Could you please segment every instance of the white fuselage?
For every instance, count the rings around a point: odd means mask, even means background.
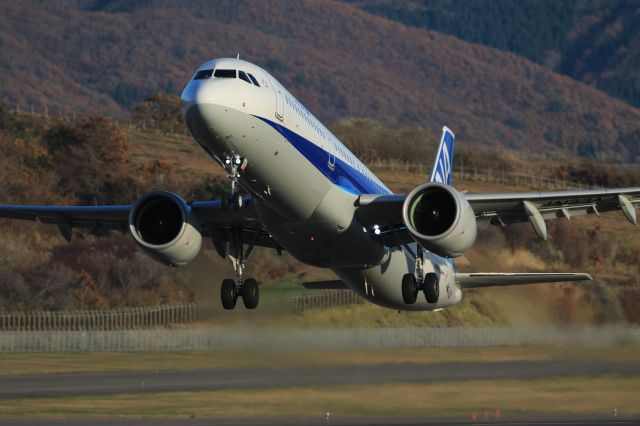
[[[371,302],[394,309],[432,310],[452,305],[461,301],[461,291],[455,286],[453,261],[428,253],[424,257],[424,271],[439,274],[440,297],[437,303],[430,304],[422,297],[413,305],[404,304],[401,293],[401,282],[403,274],[415,272],[415,259],[403,249],[385,247],[359,223],[355,215],[355,202],[360,194],[391,194],[390,190],[316,118],[272,76],[257,66],[243,60],[224,58],[207,62],[202,65],[182,93],[183,113],[186,125],[198,143],[222,165],[226,155],[238,155],[247,160],[238,183],[254,197],[257,212],[268,231],[279,244],[302,262],[331,269],[350,287]],[[231,77],[231,70],[237,71],[236,77]],[[240,78],[240,71],[249,78]]]

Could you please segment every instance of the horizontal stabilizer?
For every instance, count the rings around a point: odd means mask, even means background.
[[[461,288],[477,288],[495,286],[502,286],[530,284],[561,282],[589,280],[593,279],[589,274],[581,273],[456,273],[456,280]]]
[[[350,288],[342,281],[340,280],[330,280],[326,281],[318,281],[306,282],[302,284],[306,289],[315,290],[320,290],[335,289],[346,290]]]

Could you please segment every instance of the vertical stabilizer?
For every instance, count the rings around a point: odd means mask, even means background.
[[[455,136],[451,130],[445,126],[442,135],[430,178],[430,182],[436,182],[443,183],[448,185],[452,185],[452,178],[453,166],[454,152]]]

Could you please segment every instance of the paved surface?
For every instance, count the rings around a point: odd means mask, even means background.
[[[0,377],[0,398],[59,397],[77,395],[171,391],[235,389],[320,385],[365,384],[400,382],[431,382],[461,380],[504,379],[516,379],[611,374],[640,375],[640,363],[567,362],[561,361],[525,361],[518,362],[413,364],[406,363],[359,366],[339,366],[311,367],[304,369],[275,369],[257,368],[247,369],[138,372]],[[640,425],[640,417],[631,418],[619,417],[562,417],[504,418],[473,422],[468,418],[358,418],[354,417],[346,418],[332,417],[329,424],[321,416],[312,418],[201,418],[151,419],[147,418],[81,419],[0,419],[0,426],[137,426],[276,425],[341,425],[348,426],[371,425],[506,425],[579,425],[583,426],[608,425]]]
[[[408,382],[421,383],[461,380],[515,379],[609,374],[640,375],[640,363],[567,362],[563,361],[519,361],[515,362],[415,364],[403,363],[360,366],[356,365],[345,365],[291,369],[251,368],[247,369],[165,371],[54,375],[16,376],[0,377],[0,398],[37,397],[54,397],[78,395],[143,392],[209,390],[326,385],[369,384],[392,382]]]
[[[613,425],[621,426],[640,424],[640,418],[581,418],[561,417],[519,418],[472,422],[468,419],[454,418],[355,418],[341,419],[333,418],[327,423],[324,418],[271,418],[267,419],[253,418],[214,418],[192,419],[107,419],[93,420],[89,419],[75,420],[10,420],[6,421],[0,420],[0,424],[4,426],[143,426],[196,426],[225,425],[234,426],[257,425],[261,426],[278,425],[327,426],[358,426],[365,425],[376,426],[380,425],[407,426],[430,425],[504,425],[522,426],[533,425],[547,426],[554,425],[569,425],[590,426]]]

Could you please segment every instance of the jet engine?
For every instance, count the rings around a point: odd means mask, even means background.
[[[182,266],[194,259],[200,250],[202,243],[202,238],[197,220],[190,207],[183,199],[176,194],[164,191],[153,191],[143,195],[136,201],[129,214],[129,229],[136,243],[152,258],[168,266]]]
[[[417,187],[408,194],[403,204],[403,221],[412,238],[425,249],[443,257],[458,257],[464,254],[474,243],[477,235],[477,225],[474,212],[462,193],[450,186],[439,183],[427,183]]]

